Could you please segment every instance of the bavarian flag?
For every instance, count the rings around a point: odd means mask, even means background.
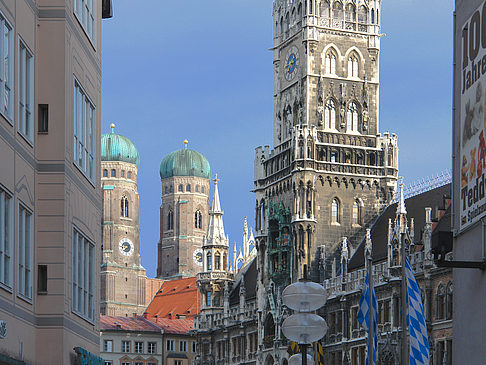
[[[323,365],[324,363],[324,353],[322,345],[320,342],[317,342],[313,343],[315,359],[315,364],[319,365]]]
[[[300,353],[300,348],[298,343],[293,341],[289,344],[287,351],[290,356]]]

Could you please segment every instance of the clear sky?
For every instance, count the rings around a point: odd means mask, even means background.
[[[161,160],[170,152],[182,148],[184,139],[189,139],[189,147],[204,154],[221,180],[219,188],[226,232],[232,242],[241,243],[243,220],[247,215],[250,225],[254,226],[253,164],[255,147],[272,143],[273,101],[272,26],[272,0],[225,0],[145,1],[115,0],[114,5],[114,18],[103,21],[103,64],[102,133],[107,133],[111,122],[116,123],[116,132],[130,138],[138,149],[141,159],[138,176],[142,262],[149,277],[154,277],[156,269],[156,247],[159,237],[159,209],[161,202],[159,167]],[[400,174],[407,184],[451,168],[452,32],[453,0],[384,0],[381,13],[382,33],[380,68],[380,130],[398,133],[400,153]]]

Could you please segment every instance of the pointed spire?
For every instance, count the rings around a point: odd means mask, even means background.
[[[249,242],[248,232],[247,217],[245,217],[244,220],[243,239],[243,258],[246,259],[249,254]]]
[[[215,184],[215,190],[214,190],[212,206],[209,212],[209,220],[208,231],[206,237],[206,245],[221,245],[228,246],[229,241],[227,236],[225,235],[223,221],[222,217],[223,215],[221,208],[219,196],[218,185],[219,180],[216,174],[216,178],[213,180]]]
[[[403,178],[399,178],[401,179],[400,184],[400,195],[397,208],[397,215],[407,214],[407,213],[404,200],[404,189]]]
[[[341,252],[342,258],[348,260],[349,256],[349,249],[347,239],[347,237],[343,237],[342,248]]]
[[[372,253],[372,248],[371,233],[371,229],[367,229],[366,232],[366,241],[365,256],[366,256],[370,257]]]
[[[219,178],[218,180],[218,176],[216,173],[215,178],[214,180],[213,178],[214,186],[214,191],[212,205],[212,211],[216,213],[222,213],[221,210],[220,200],[219,196],[218,183],[220,180]]]

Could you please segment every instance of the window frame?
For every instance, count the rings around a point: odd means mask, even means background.
[[[14,197],[10,192],[1,185],[0,186],[0,232],[3,232],[0,238],[0,267],[4,268],[0,274],[0,287],[4,288],[11,292],[13,288],[13,278],[15,274],[13,270],[13,261],[14,227],[14,211],[13,207]]]
[[[324,127],[325,129],[329,129],[336,130],[336,120],[337,122],[336,115],[336,105],[335,101],[331,98],[326,101],[324,112]]]
[[[15,83],[14,76],[14,64],[15,60],[14,51],[14,37],[15,35],[14,28],[1,11],[0,12],[0,27],[2,30],[2,34],[5,29],[8,29],[8,57],[7,62],[9,70],[5,70],[5,62],[0,62],[0,113],[13,127],[14,123],[14,94],[15,92],[14,87]],[[4,37],[0,35],[0,59],[6,59],[2,51],[5,49],[3,41]],[[6,88],[9,92],[8,105],[5,105],[5,102]]]
[[[135,341],[134,346],[134,352],[140,354],[144,353],[144,342],[142,341]],[[137,348],[140,346],[141,346],[141,349]]]
[[[109,353],[113,352],[113,340],[108,340],[108,339],[103,341],[103,352],[107,352]],[[107,344],[109,343],[111,344],[111,348],[109,350]]]
[[[331,224],[340,224],[340,202],[338,198],[336,197],[332,199],[331,206]]]
[[[97,130],[96,106],[92,101],[88,94],[74,75],[73,77],[73,159],[73,163],[78,169],[87,179],[90,183],[94,185],[97,173],[96,148]],[[89,115],[84,116],[91,106],[91,120],[89,120]],[[81,163],[79,162],[80,152],[84,157]],[[91,169],[89,165],[90,160],[92,164]],[[78,117],[83,120],[78,121]],[[81,101],[81,105],[77,104]],[[82,127],[83,131],[80,130]]]
[[[169,351],[174,352],[175,350],[175,340],[173,339],[167,339],[166,342],[166,350]]]
[[[150,354],[155,354],[157,350],[157,343],[152,341],[147,343],[147,353]]]
[[[187,349],[188,348],[187,344],[187,340],[179,340],[179,351],[182,352],[188,352]]]
[[[18,202],[18,214],[17,231],[19,232],[17,239],[17,269],[18,267],[17,276],[17,296],[32,303],[33,295],[33,265],[34,243],[33,241],[34,237],[34,220],[33,211],[20,201]],[[29,226],[29,240],[28,244],[23,238],[27,238],[26,231],[26,223],[27,213],[29,214],[28,218]],[[24,219],[24,223],[22,223],[21,213],[24,211],[26,215]],[[20,232],[21,228],[23,233],[22,235]],[[25,258],[28,254],[29,258]],[[24,226],[23,230],[22,225]]]
[[[71,308],[72,312],[81,318],[91,323],[94,323],[96,297],[95,284],[95,273],[96,257],[95,252],[96,244],[85,236],[80,229],[73,225],[72,234],[72,302]],[[80,256],[80,239],[83,245],[82,249],[82,259]],[[82,287],[80,281],[80,276],[82,276]],[[86,261],[86,255],[88,255],[88,261]],[[88,281],[86,289],[86,278]],[[80,268],[82,262],[83,269]],[[83,307],[83,311],[79,309]]]
[[[92,46],[96,49],[97,34],[97,21],[97,7],[96,9],[97,1],[95,0],[73,0],[73,13],[78,21],[80,25],[90,42]],[[92,22],[90,30],[89,27],[89,23],[85,22],[85,17],[87,21],[90,17]],[[84,13],[85,7],[87,8],[88,12],[87,14]],[[84,4],[91,4],[91,10],[90,7]],[[80,15],[80,6],[82,10]]]
[[[34,127],[35,123],[34,119],[35,115],[34,108],[35,103],[34,96],[34,82],[35,78],[34,71],[34,55],[23,39],[19,35],[17,44],[18,46],[17,73],[18,73],[17,88],[18,92],[17,105],[18,118],[17,119],[17,131],[29,144],[33,145],[34,141]],[[25,118],[25,120],[21,117],[27,112],[31,118]],[[23,56],[22,52],[26,52]]]
[[[127,340],[122,340],[121,343],[121,352],[124,353],[130,353],[131,351],[131,341]]]

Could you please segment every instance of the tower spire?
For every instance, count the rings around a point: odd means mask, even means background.
[[[406,215],[407,213],[404,200],[404,186],[403,179],[402,177],[399,186],[400,184],[400,195],[398,204],[397,209],[397,216],[405,214]]]
[[[223,212],[221,208],[218,187],[219,180],[216,173],[214,181],[214,192],[213,197],[212,206],[209,212],[209,220],[208,231],[206,237],[205,245],[223,245],[228,246],[228,240],[225,234],[222,216],[223,216]]]

